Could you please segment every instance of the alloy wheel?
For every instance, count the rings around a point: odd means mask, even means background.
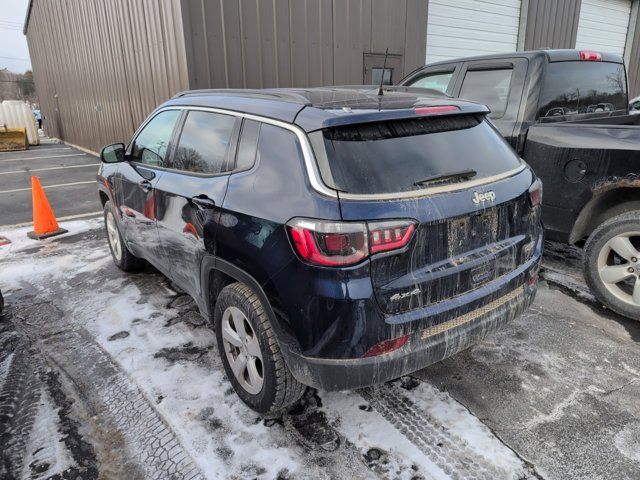
[[[599,254],[597,265],[599,277],[606,289],[617,298],[636,307],[640,307],[640,252],[636,246],[640,246],[640,232],[627,232],[614,237],[605,243]]]
[[[264,382],[263,360],[257,336],[252,326],[246,316],[239,308],[231,306],[223,312],[221,329],[225,354],[234,375],[239,384],[250,394],[255,395],[261,392]]]
[[[116,260],[120,261],[122,257],[122,246],[114,215],[111,211],[107,211],[106,224],[108,239],[110,245]]]

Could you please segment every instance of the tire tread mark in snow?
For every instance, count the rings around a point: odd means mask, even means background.
[[[100,432],[109,432],[102,448],[108,459],[112,454],[112,449],[116,445],[128,472],[129,478],[160,478],[164,479],[203,478],[201,473],[174,433],[133,380],[121,370],[111,358],[82,326],[69,326],[64,320],[64,313],[48,301],[22,309],[21,314],[22,319],[29,319],[20,323],[28,337],[37,342],[37,346],[48,357],[48,361],[56,365],[75,386],[89,410],[100,414],[94,418]],[[161,446],[160,439],[168,434],[170,438]],[[112,465],[106,464],[104,468],[109,469]]]
[[[467,445],[466,441],[451,433],[446,431],[443,426],[417,407],[410,399],[398,391],[397,387],[392,384],[386,384],[381,386],[367,388],[360,390],[360,394],[386,419],[446,474],[453,479],[465,479],[492,480],[496,478],[508,478],[507,474],[489,463],[485,458],[471,450]]]
[[[175,434],[158,413],[135,383],[126,375],[119,368],[83,328],[79,327],[46,337],[43,343],[47,352],[57,364],[63,365],[67,374],[71,376],[74,382],[82,388],[88,402],[92,404],[94,409],[101,412],[101,420],[124,437],[129,456],[133,457],[149,478],[203,478],[192,459],[184,449]]]
[[[3,369],[7,368],[0,393],[0,444],[3,448],[0,452],[0,477],[11,478],[23,469],[23,454],[32,429],[40,397],[42,385],[37,375],[38,366],[29,361],[27,344],[20,340],[13,350],[12,355],[8,355],[3,363]]]

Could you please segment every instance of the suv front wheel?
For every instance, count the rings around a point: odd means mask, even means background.
[[[217,298],[214,315],[215,330],[219,352],[223,362],[226,374],[238,396],[251,408],[257,412],[270,414],[279,413],[297,401],[304,392],[306,387],[295,379],[285,363],[274,333],[260,299],[250,288],[241,283],[233,283],[222,290]]]
[[[132,254],[127,247],[121,234],[119,229],[117,220],[112,205],[110,201],[106,201],[104,207],[104,219],[108,242],[114,263],[117,267],[126,272],[133,272],[138,271],[144,266],[144,260],[137,257]]]
[[[640,320],[640,212],[636,211],[619,215],[611,218],[597,227],[587,240],[584,251],[584,273],[587,283],[599,301],[615,312],[631,319]]]

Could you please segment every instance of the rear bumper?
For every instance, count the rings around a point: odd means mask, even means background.
[[[537,282],[530,286],[525,283],[497,298],[493,301],[475,310],[437,325],[412,333],[404,346],[390,353],[374,357],[350,359],[330,359],[307,357],[295,352],[288,351],[287,363],[293,374],[299,381],[313,387],[328,390],[342,390],[360,388],[385,382],[421,369],[455,354],[471,346],[512,320],[525,311],[534,300],[537,289]],[[536,261],[535,272],[538,266]]]

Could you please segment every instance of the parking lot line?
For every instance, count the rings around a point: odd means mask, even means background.
[[[47,185],[42,186],[45,190],[49,189],[56,188],[71,186],[86,184],[93,184],[97,183],[95,179],[90,181],[86,181],[67,183],[63,184]],[[0,194],[9,193],[13,193],[25,191],[30,191],[32,187],[27,187],[29,188],[24,188],[8,190],[0,191]]]
[[[4,172],[0,172],[0,175],[5,175],[23,173],[40,172],[45,171],[65,169],[74,168],[94,167],[100,165],[100,163],[94,163],[96,164],[77,165],[65,166],[51,167],[41,168],[39,169],[23,170]]]
[[[89,218],[96,217],[104,214],[104,211],[96,211],[94,212],[86,213],[70,215],[56,218],[59,223],[60,222]],[[10,229],[26,227],[32,225],[33,223],[31,220],[30,222],[26,222],[9,225],[0,225],[0,229],[5,230],[10,230]]]
[[[88,156],[88,154],[82,153],[78,154],[72,154],[52,155],[48,155],[33,157],[17,157],[8,159],[4,159],[0,158],[0,162],[24,161],[29,160],[49,159],[54,158],[70,157],[81,156]]]

